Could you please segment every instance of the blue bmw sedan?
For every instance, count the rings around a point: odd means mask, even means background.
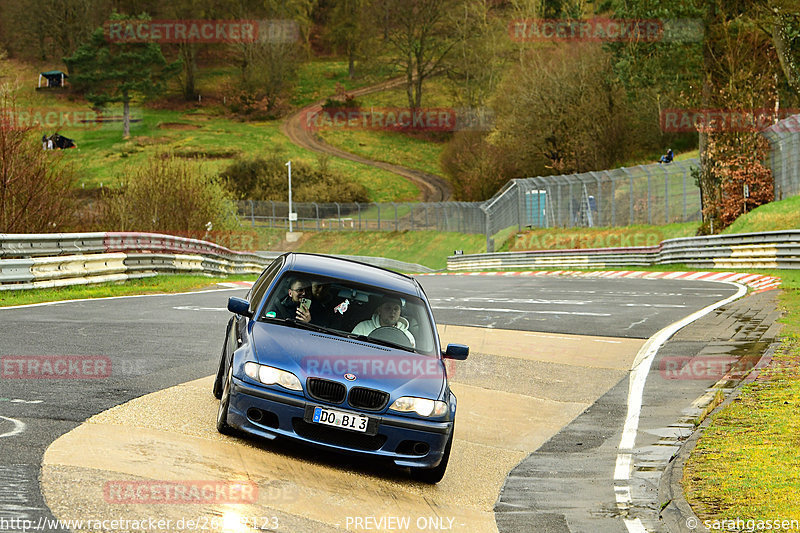
[[[442,351],[429,304],[421,286],[414,278],[363,263],[321,255],[290,253],[280,256],[262,272],[245,299],[229,298],[228,308],[234,315],[229,322],[213,392],[220,401],[216,427],[223,434],[238,432],[272,440],[281,437],[340,452],[386,459],[401,467],[410,467],[413,478],[433,484],[443,479],[452,446],[457,401],[449,386],[445,359],[466,360],[469,348],[453,343]]]

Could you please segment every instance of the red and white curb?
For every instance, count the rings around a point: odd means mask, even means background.
[[[660,272],[638,271],[578,271],[560,270],[558,271],[518,271],[496,272],[443,272],[414,274],[418,276],[512,276],[561,276],[614,279],[619,278],[718,281],[725,281],[739,283],[750,287],[755,293],[779,288],[781,281],[779,277],[755,274],[728,272]],[[218,286],[228,288],[250,288],[254,282],[247,281],[219,282]]]
[[[747,273],[723,272],[708,272],[704,271],[690,272],[660,272],[638,271],[581,271],[559,270],[557,271],[537,271],[477,272],[445,272],[416,274],[420,276],[443,275],[460,276],[561,276],[616,279],[617,278],[689,280],[712,281],[724,281],[740,283],[749,287],[756,292],[777,289],[782,281],[778,277]]]

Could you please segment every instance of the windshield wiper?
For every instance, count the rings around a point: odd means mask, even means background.
[[[362,335],[349,333],[345,333],[344,335],[349,338],[362,341],[385,346],[390,347],[397,348],[414,353],[419,353],[413,348],[409,346],[400,344],[385,340],[373,338],[366,335]]]
[[[266,321],[274,321],[282,323],[289,326],[301,328],[319,332],[330,333],[336,333],[323,326],[321,326],[308,322],[304,322],[289,318],[269,317],[262,317],[261,320]]]

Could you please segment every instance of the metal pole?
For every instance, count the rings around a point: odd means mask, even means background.
[[[683,207],[682,221],[686,223],[686,214],[687,204],[686,191],[686,187],[687,167],[682,165],[682,172],[683,170],[682,178],[683,200],[683,204],[682,209]]]
[[[289,233],[293,232],[292,217],[292,197],[291,174],[291,161],[289,161],[285,164],[288,168],[288,211],[289,211],[288,215],[289,221]]]
[[[251,227],[255,227],[254,214],[254,204],[253,200],[249,200],[251,211]]]

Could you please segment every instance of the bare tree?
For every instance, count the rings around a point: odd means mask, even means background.
[[[62,231],[74,214],[71,190],[75,176],[71,169],[61,159],[60,154],[50,150],[43,150],[42,144],[30,127],[23,127],[19,124],[16,104],[6,85],[0,89],[0,233],[28,233]]]
[[[456,1],[452,0],[380,0],[372,6],[377,22],[384,27],[386,45],[393,64],[400,68],[406,79],[406,90],[410,108],[420,108],[422,100],[423,81],[439,71],[445,58],[456,43],[451,18]]]

